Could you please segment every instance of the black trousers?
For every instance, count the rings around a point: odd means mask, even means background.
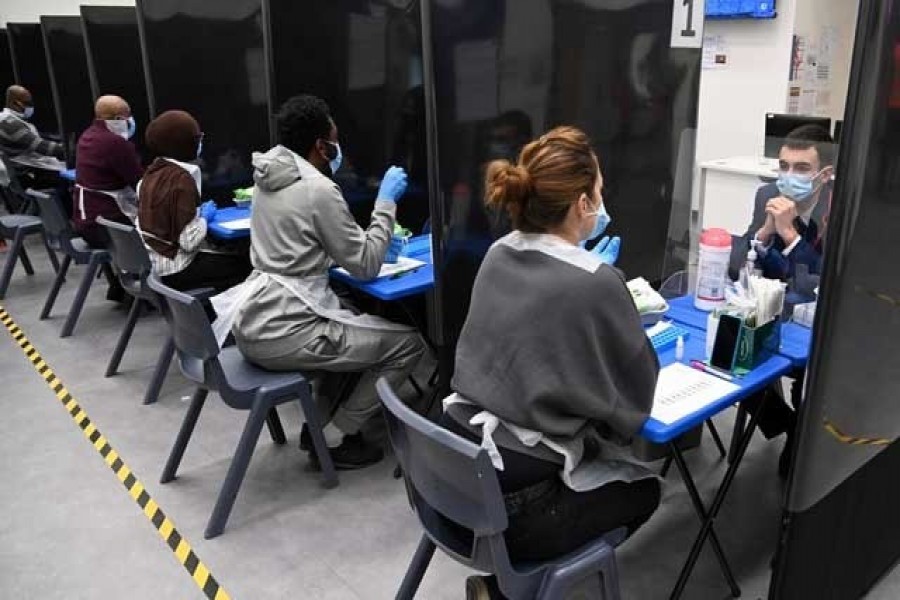
[[[219,293],[244,282],[253,269],[248,254],[224,254],[200,252],[184,270],[161,278],[164,284],[174,289],[181,291],[203,288],[213,288]]]
[[[646,522],[660,504],[660,487],[658,479],[645,479],[629,483],[615,482],[587,492],[576,492],[567,487],[559,477],[560,465],[506,449],[500,448],[505,470],[497,472],[507,505],[509,524],[504,536],[510,556],[514,562],[546,561],[561,557],[615,529],[626,527],[629,536]],[[440,423],[455,433],[477,443],[481,440],[445,414]]]

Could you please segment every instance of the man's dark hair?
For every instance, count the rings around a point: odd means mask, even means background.
[[[279,143],[301,156],[306,158],[318,139],[329,139],[332,123],[329,106],[321,99],[311,95],[298,95],[287,100],[280,108],[276,117]]]
[[[834,159],[835,151],[833,138],[826,129],[819,125],[811,124],[807,124],[796,128],[790,132],[784,140],[783,146],[795,150],[805,150],[811,148],[815,148],[819,157],[821,168],[834,165]]]

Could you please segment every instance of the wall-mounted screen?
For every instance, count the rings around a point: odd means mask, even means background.
[[[137,10],[144,52],[151,113],[158,114],[171,109],[182,109],[191,113],[198,121],[204,133],[203,153],[199,160],[204,175],[203,195],[223,203],[231,201],[233,189],[252,185],[251,153],[269,148],[268,80],[266,69],[261,0],[231,0],[227,2],[212,2],[208,0],[137,0]]]
[[[144,155],[144,131],[150,117],[137,17],[135,8],[122,6],[81,6],[81,16],[84,29],[93,97],[108,94],[118,95],[129,103],[137,126],[137,132],[132,140]]]
[[[41,23],[47,55],[47,59],[56,112],[60,125],[60,132],[63,137],[68,165],[74,167],[75,149],[78,137],[93,122],[93,99],[87,69],[87,61],[81,19],[77,16],[42,16]]]
[[[27,88],[33,95],[35,112],[31,121],[43,135],[60,140],[60,131],[56,114],[41,25],[37,23],[7,23],[7,29],[10,39],[14,69],[17,83]]]
[[[776,17],[775,0],[706,0],[705,11],[706,17],[714,19],[770,19]]]

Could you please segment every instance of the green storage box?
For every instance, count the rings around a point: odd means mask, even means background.
[[[735,359],[735,372],[739,374],[748,372],[778,353],[781,341],[781,331],[782,325],[780,319],[776,318],[763,325],[752,328],[742,325]]]

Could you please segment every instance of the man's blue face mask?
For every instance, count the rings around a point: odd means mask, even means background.
[[[822,171],[812,175],[786,172],[780,172],[776,185],[780,193],[785,197],[796,202],[802,202],[809,199],[817,189],[815,183]]]

